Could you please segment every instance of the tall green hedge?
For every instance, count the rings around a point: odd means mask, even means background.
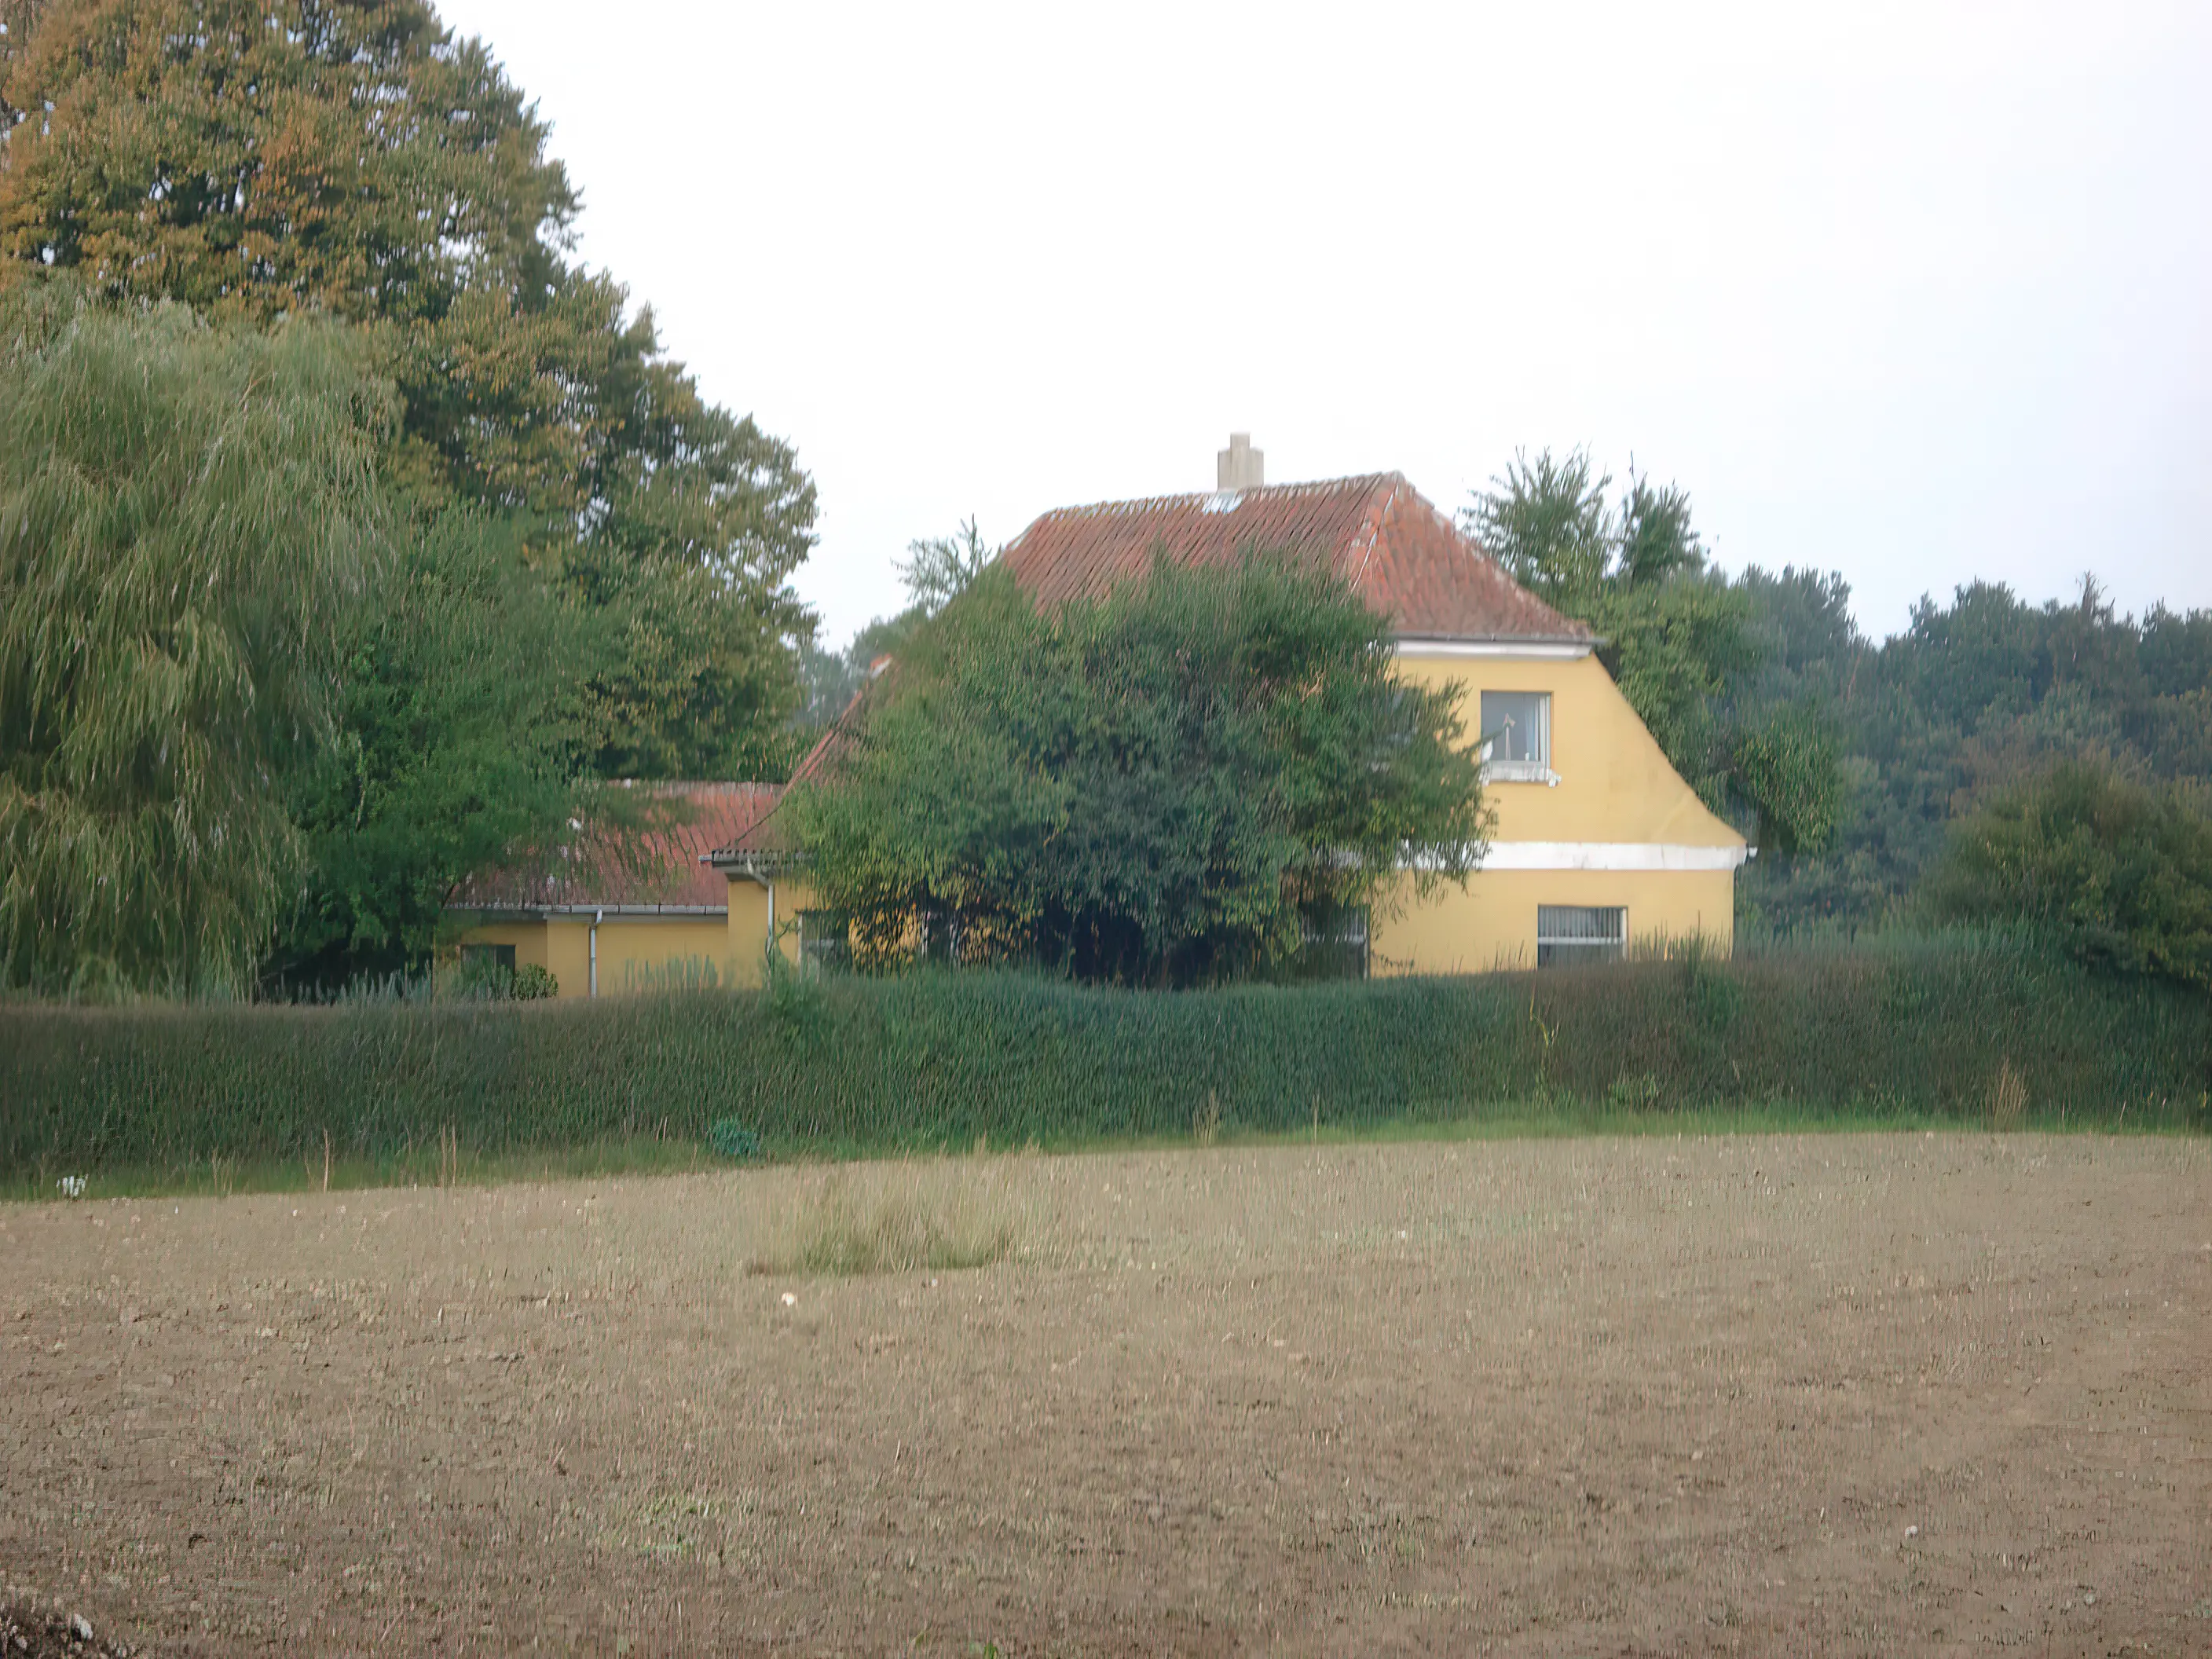
[[[1653,963],[1528,974],[1164,994],[1092,990],[1012,975],[963,972],[789,982],[767,993],[707,992],[548,1004],[375,1004],[317,1009],[217,1006],[89,1010],[0,1008],[0,1176],[318,1154],[326,1130],[340,1155],[382,1157],[434,1143],[447,1127],[476,1152],[561,1148],[622,1133],[699,1137],[714,1120],[737,1119],[775,1150],[908,1147],[1185,1133],[1212,1111],[1227,1127],[1276,1128],[1526,1110],[1532,1101],[1654,1110],[1738,1104],[1827,1113],[1986,1117],[2001,1065],[2026,1079],[2031,1117],[2212,1125],[2212,1000],[2150,981],[2101,976],[2023,945],[1954,941],[1874,950],[1827,949],[1719,963]]]

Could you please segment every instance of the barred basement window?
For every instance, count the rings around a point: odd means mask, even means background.
[[[480,968],[501,970],[511,975],[516,969],[516,948],[514,945],[472,944],[462,946],[460,956],[464,963]]]
[[[1537,966],[1544,967],[1623,959],[1626,943],[1626,909],[1621,907],[1603,908],[1539,906]]]
[[[962,922],[957,914],[931,908],[918,910],[915,916],[915,945],[917,962],[956,967],[961,961]]]
[[[1292,970],[1296,978],[1318,980],[1367,978],[1370,969],[1370,912],[1366,907],[1348,907],[1320,915],[1307,910],[1300,913],[1301,951]]]
[[[841,971],[850,968],[851,959],[849,922],[843,913],[820,909],[801,909],[797,915],[801,961],[811,969],[824,971]]]

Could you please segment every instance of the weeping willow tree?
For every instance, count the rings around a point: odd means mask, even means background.
[[[374,459],[389,429],[388,394],[360,368],[356,348],[335,327],[295,321],[265,334],[213,329],[179,306],[119,312],[78,304],[64,287],[36,284],[0,306],[0,984],[50,994],[223,995],[243,990],[267,941],[297,897],[301,846],[279,782],[287,764],[326,736],[334,617],[359,582],[377,535]]]

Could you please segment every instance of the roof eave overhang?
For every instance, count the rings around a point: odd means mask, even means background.
[[[1590,635],[1432,635],[1407,632],[1395,635],[1395,643],[1401,651],[1413,651],[1433,655],[1474,658],[1516,658],[1566,660],[1586,657],[1607,641]]]
[[[703,855],[702,860],[726,877],[734,879],[750,879],[763,884],[798,866],[801,861],[798,854],[782,850],[746,850],[720,849]]]
[[[727,906],[577,902],[548,904],[520,904],[464,901],[448,904],[446,908],[450,912],[478,915],[489,920],[540,920],[553,917],[589,915],[636,917],[665,916],[680,917],[726,916]]]

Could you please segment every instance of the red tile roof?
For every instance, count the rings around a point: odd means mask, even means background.
[[[853,715],[880,677],[892,668],[891,658],[879,658],[846,706],[794,769],[788,783],[778,790],[778,800],[731,836],[714,847],[708,856],[716,866],[749,866],[765,874],[787,862],[792,852],[787,823],[775,814],[786,790],[814,778],[847,739]]]
[[[1395,472],[1231,492],[1153,498],[1055,510],[1040,517],[1000,556],[1021,586],[1045,606],[1099,593],[1149,568],[1156,547],[1186,566],[1229,563],[1249,549],[1322,557],[1377,611],[1391,617],[1400,638],[1592,644],[1595,639],[1586,625],[1561,615],[1517,585],[1446,516]],[[791,856],[786,829],[771,807],[712,853],[716,862],[772,870]],[[842,739],[847,722],[869,689],[866,685],[793,775],[794,785],[815,775]]]
[[[727,909],[727,878],[702,859],[714,849],[734,841],[766,818],[783,795],[782,785],[744,782],[673,782],[638,786],[653,796],[646,825],[629,830],[583,823],[571,842],[557,850],[550,870],[491,873],[471,880],[454,902],[454,908],[509,910],[608,908],[684,912]]]
[[[1156,547],[1185,567],[1227,563],[1248,550],[1301,553],[1322,558],[1378,611],[1390,617],[1401,638],[1589,643],[1590,629],[1556,611],[1517,585],[1446,516],[1395,472],[1231,492],[1151,498],[1055,510],[1036,519],[1001,556],[1018,582],[1046,605],[1098,593],[1148,568]]]

